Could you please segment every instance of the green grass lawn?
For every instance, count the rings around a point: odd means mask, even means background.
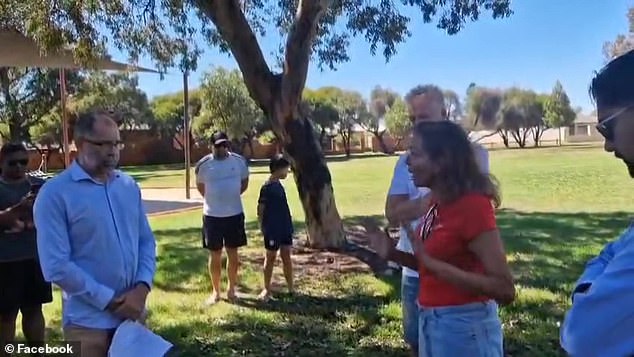
[[[292,297],[282,294],[277,300],[262,304],[249,297],[234,305],[223,302],[209,309],[201,306],[211,288],[206,273],[206,254],[200,247],[200,211],[150,219],[159,243],[158,271],[155,288],[149,300],[151,312],[149,326],[180,347],[183,356],[408,356],[401,341],[399,286],[396,278],[375,277],[362,263],[350,267],[351,258],[327,253],[296,255],[299,295]],[[518,296],[514,304],[502,309],[507,353],[513,356],[563,356],[558,346],[558,326],[569,303],[568,293],[588,258],[598,253],[603,244],[619,235],[629,222],[632,183],[623,164],[596,147],[564,147],[539,149],[490,151],[491,169],[501,183],[504,203],[497,216],[517,284]],[[339,211],[349,225],[363,216],[381,216],[386,191],[396,157],[379,157],[330,162]],[[255,229],[255,208],[259,186],[267,177],[264,166],[252,167],[251,185],[244,196],[250,243],[243,253],[241,292],[256,295],[260,288],[262,256],[261,239]],[[174,187],[184,182],[182,172],[165,170],[153,172],[147,168],[130,170],[145,187]],[[297,224],[301,228],[303,216],[293,181],[289,178],[284,183]],[[60,303],[58,293],[55,302],[45,308],[53,336],[59,337]],[[282,269],[275,267],[279,282]]]

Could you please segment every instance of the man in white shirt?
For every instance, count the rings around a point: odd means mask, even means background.
[[[430,197],[428,188],[417,188],[414,184],[406,163],[407,157],[406,153],[400,156],[395,166],[393,176],[386,200],[385,214],[391,226],[400,226],[402,222],[411,222],[414,229],[426,208],[426,200]],[[419,308],[417,303],[419,291],[419,279],[418,272],[403,266],[402,274],[401,295],[404,340],[410,347],[412,356],[418,356],[418,326]],[[412,124],[424,121],[439,121],[446,120],[444,95],[441,89],[433,85],[416,86],[405,97]],[[473,148],[482,167],[488,172],[488,151],[475,143]],[[405,230],[400,229],[400,238],[396,249],[406,252],[414,253]]]
[[[232,300],[236,298],[235,289],[237,285],[238,269],[239,265],[238,248],[246,245],[245,220],[241,198],[241,194],[245,192],[248,186],[249,171],[244,158],[230,151],[228,138],[226,134],[221,132],[217,132],[212,135],[213,153],[204,157],[196,164],[195,169],[198,190],[204,198],[203,213],[203,247],[210,251],[208,265],[213,291],[206,304],[213,304],[219,301],[221,273],[222,248],[225,248],[227,255],[227,270],[228,280],[227,299]]]

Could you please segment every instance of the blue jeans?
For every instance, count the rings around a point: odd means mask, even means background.
[[[451,357],[458,356],[481,357],[503,357],[503,335],[501,323],[498,314],[498,306],[494,301],[474,303],[464,305],[421,309],[419,315],[419,357]]]
[[[412,348],[418,348],[419,338],[419,329],[418,325],[419,315],[418,299],[419,287],[419,277],[403,275],[401,285],[401,294],[402,314],[404,341]]]

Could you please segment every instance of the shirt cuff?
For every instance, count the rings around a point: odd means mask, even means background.
[[[135,285],[141,283],[146,284],[149,290],[153,289],[152,288],[152,275],[148,274],[138,274],[135,283]]]
[[[97,290],[94,299],[96,307],[102,310],[106,310],[108,305],[115,296],[115,291],[108,287],[101,285]]]

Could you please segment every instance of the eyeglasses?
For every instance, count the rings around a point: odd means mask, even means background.
[[[103,147],[110,148],[114,148],[120,150],[124,148],[125,144],[121,141],[98,141],[87,139],[83,139],[87,142],[93,145],[103,148]]]
[[[16,167],[19,165],[24,167],[28,165],[29,160],[27,159],[20,159],[18,160],[11,160],[7,161],[7,165],[11,167]]]
[[[621,109],[604,119],[600,119],[600,121],[596,126],[597,131],[607,140],[610,141],[614,140],[614,129],[617,122],[616,119],[625,112],[630,109],[634,107],[634,106],[628,106]]]

